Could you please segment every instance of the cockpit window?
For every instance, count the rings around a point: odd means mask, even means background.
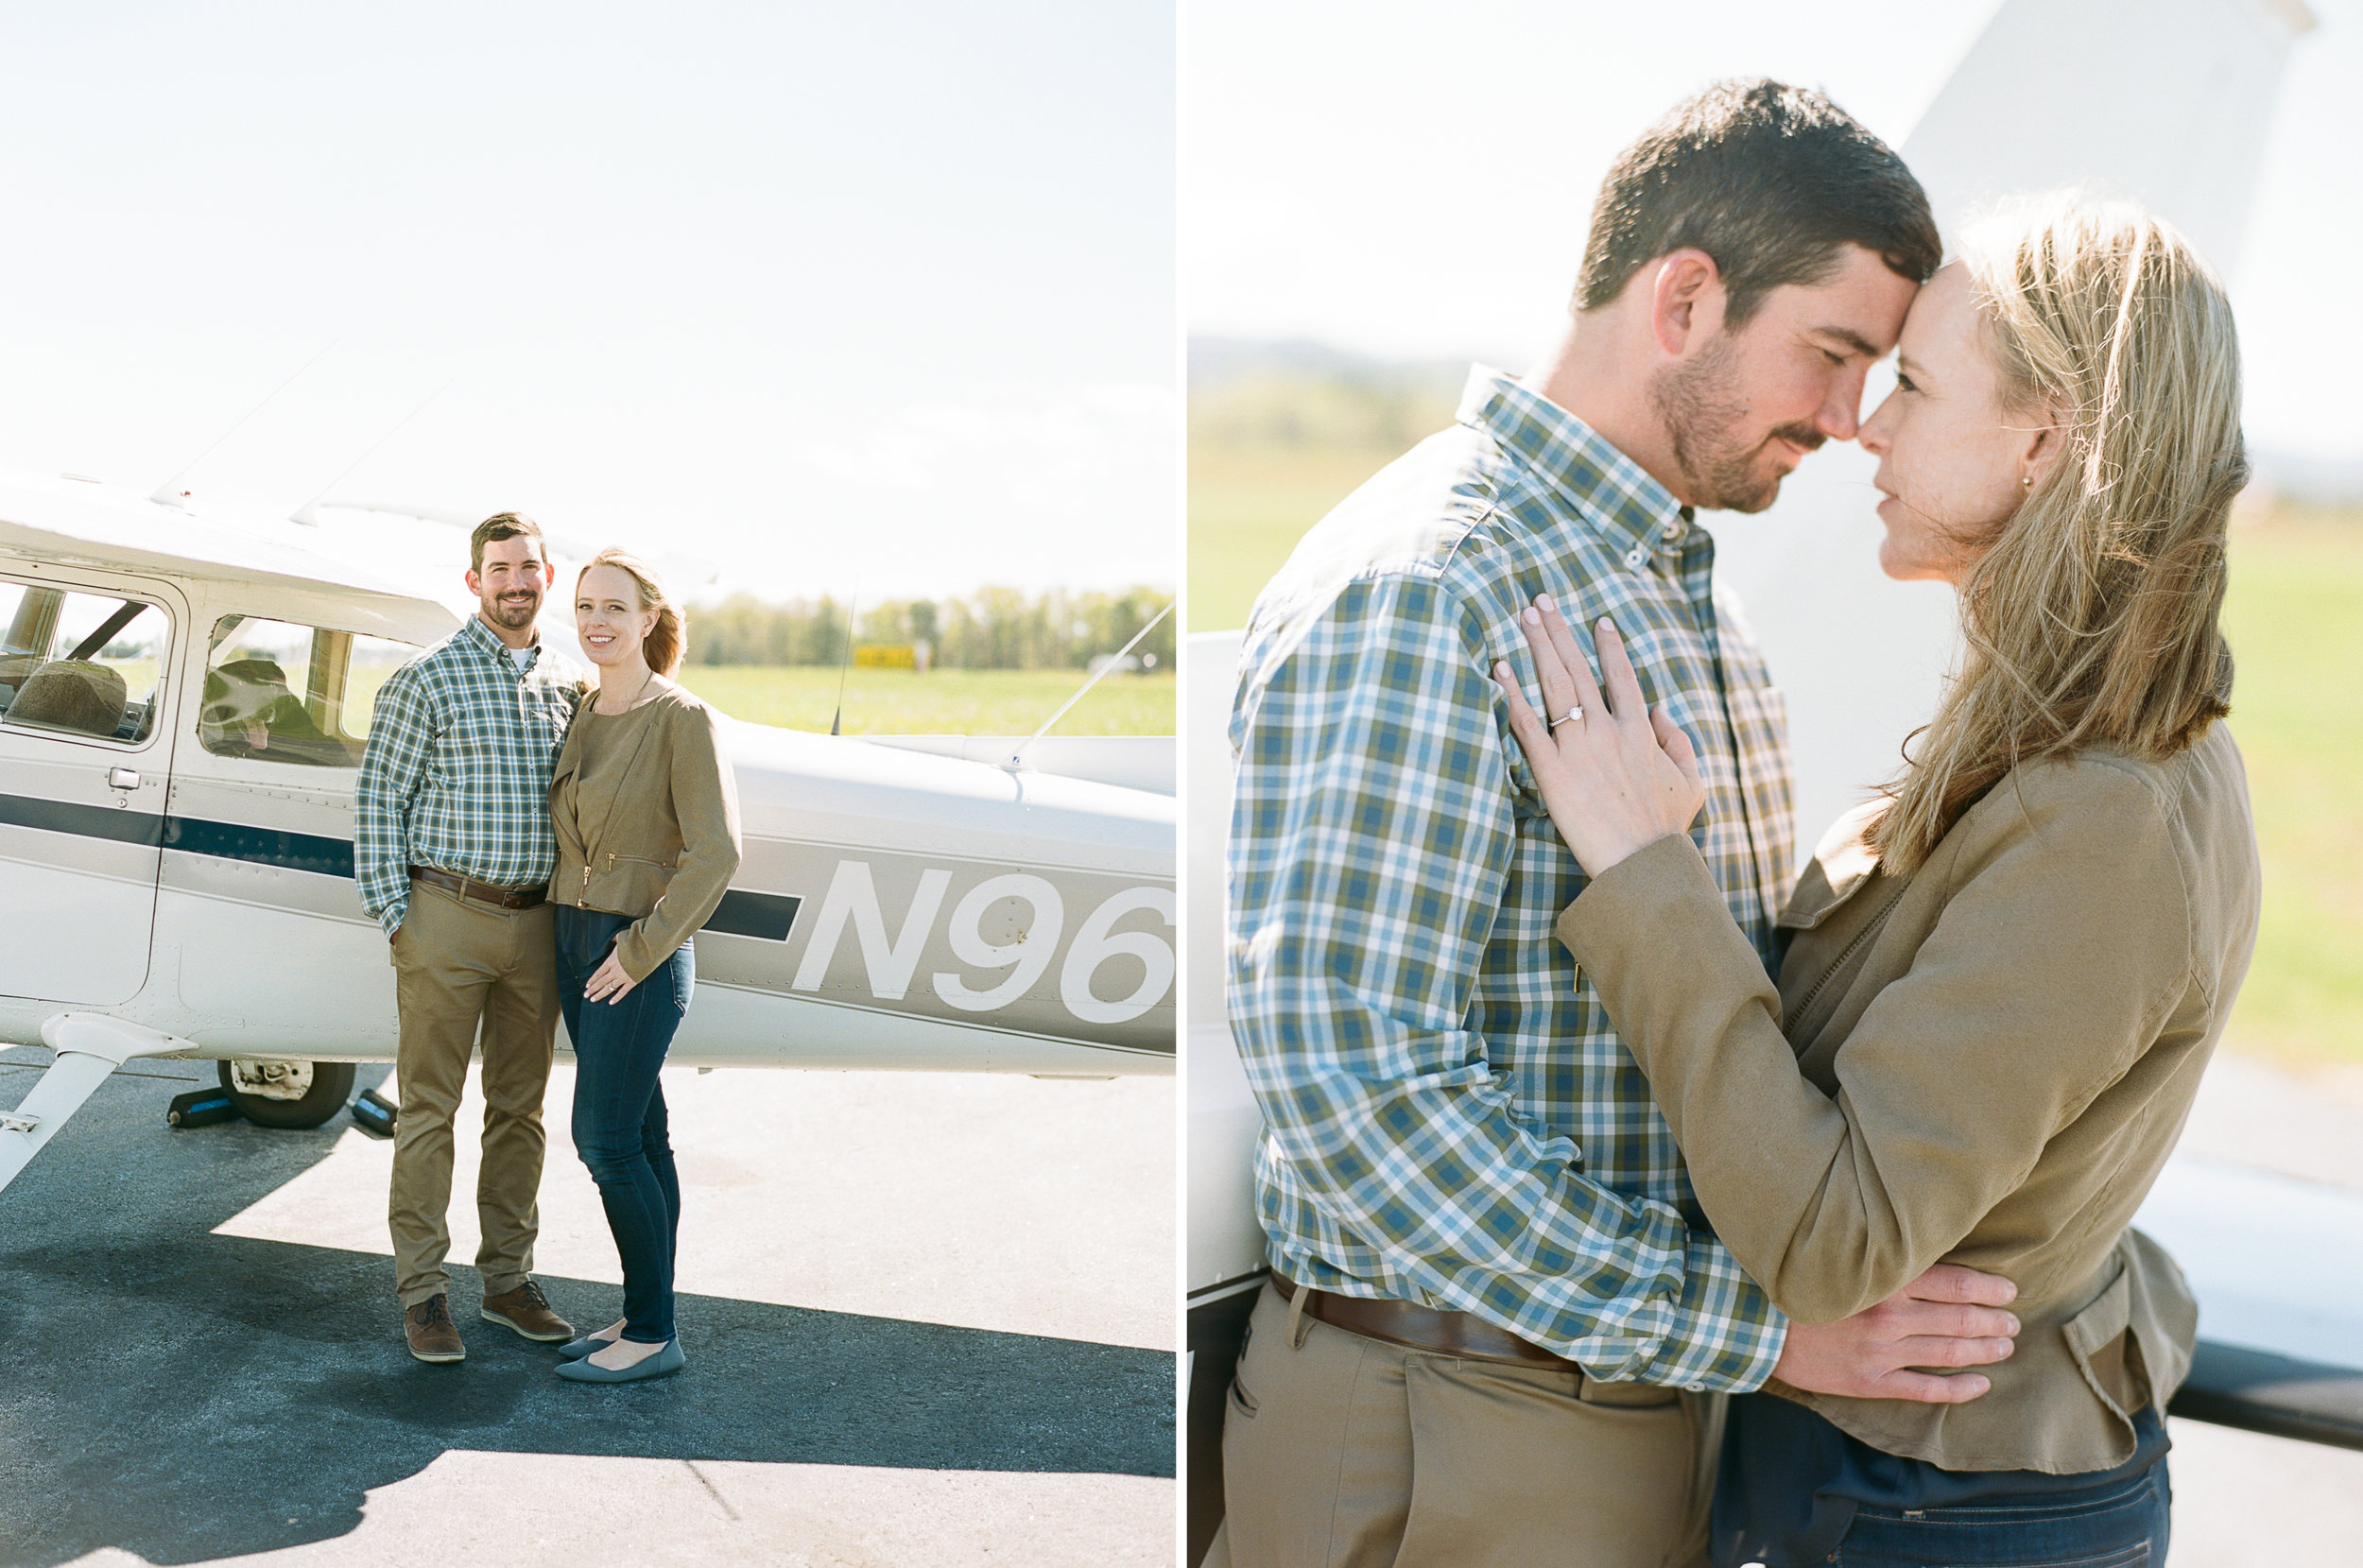
[[[212,634],[197,727],[204,750],[218,755],[301,766],[357,767],[379,688],[393,670],[420,652],[415,646],[344,631],[234,615],[217,621]]]
[[[127,743],[143,742],[152,731],[158,681],[170,638],[170,619],[161,607],[137,599],[49,585],[0,582],[0,721],[8,725]]]

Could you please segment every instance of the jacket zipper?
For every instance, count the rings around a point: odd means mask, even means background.
[[[650,865],[668,870],[678,869],[650,857],[633,856],[624,857],[614,851],[606,854],[609,871],[613,870],[619,858],[630,860],[634,863]],[[581,872],[581,886],[578,900],[578,907],[586,906],[588,887],[593,875],[592,868],[586,860]]]
[[[1883,928],[1886,919],[1908,889],[1909,884],[1906,883],[1895,890],[1871,919],[1849,942],[1830,964],[1800,1004],[1797,1012],[1799,1034],[1803,1034],[1802,1024],[1811,1014],[1814,1005],[1832,980],[1857,950]]]

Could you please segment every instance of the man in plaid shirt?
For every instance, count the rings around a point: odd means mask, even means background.
[[[1761,511],[1805,452],[1854,436],[1863,383],[1940,253],[1924,196],[1895,155],[1820,95],[1759,82],[1724,84],[1680,107],[1620,159],[1599,196],[1572,324],[1554,357],[1529,378],[1473,374],[1455,426],[1396,461],[1310,531],[1254,609],[1232,728],[1238,769],[1230,850],[1230,1022],[1265,1118],[1255,1180],[1274,1275],[1256,1306],[1225,1422],[1226,1527],[1208,1561],[1257,1565],[1356,1563],[1658,1564],[1702,1561],[1722,1393],[1786,1382],[1855,1393],[1939,1354],[1921,1335],[2003,1335],[2007,1317],[1961,1318],[1957,1270],[1856,1319],[1810,1330],[1786,1322],[1708,1230],[1645,1080],[1550,929],[1583,877],[1547,818],[1489,675],[1499,660],[1536,681],[1516,618],[1542,593],[1581,629],[1612,616],[1649,695],[1692,738],[1709,791],[1695,837],[1768,966],[1791,864],[1789,783],[1781,701],[1740,620],[1712,591],[1713,543],[1693,508]],[[1981,1341],[1950,1360],[1997,1359]]]
[[[448,1310],[447,1215],[454,1154],[453,1126],[480,1027],[486,1114],[477,1198],[482,1238],[475,1264],[485,1290],[479,1315],[536,1341],[574,1337],[530,1276],[544,1145],[542,1111],[559,1015],[552,914],[545,893],[558,855],[546,801],[554,764],[586,682],[578,669],[539,645],[535,618],[554,577],[538,525],[515,513],[498,514],[474,530],[468,581],[481,607],[455,636],[396,671],[377,693],[355,795],[355,876],[364,906],[388,934],[397,975],[399,1106],[388,1213],[407,1347],[421,1361],[458,1362],[466,1351]]]

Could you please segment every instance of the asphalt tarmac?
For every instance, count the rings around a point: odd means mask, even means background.
[[[294,1564],[459,1560],[503,1563],[1170,1563],[1174,1550],[1173,1078],[1075,1082],[953,1076],[668,1071],[665,1078],[684,1190],[678,1314],[688,1370],[658,1383],[586,1388],[554,1377],[555,1353],[476,1318],[474,1270],[456,1266],[452,1304],[470,1349],[462,1365],[423,1366],[404,1352],[382,1215],[390,1147],[339,1118],[316,1131],[166,1128],[167,1099],[213,1077],[212,1063],[139,1062],[106,1084],[0,1198],[0,1563],[11,1568],[248,1559]],[[558,1309],[587,1329],[617,1317],[620,1278],[595,1194],[565,1130],[570,1069],[553,1077],[538,1273]],[[452,1257],[473,1257],[473,1139],[463,1135]],[[0,1104],[15,1103],[48,1053],[0,1051]]]

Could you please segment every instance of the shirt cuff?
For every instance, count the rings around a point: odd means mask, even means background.
[[[1696,1236],[1687,1244],[1682,1295],[1674,1309],[1674,1324],[1656,1353],[1636,1375],[1636,1381],[1697,1392],[1744,1393],[1756,1390],[1771,1378],[1785,1344],[1788,1321],[1719,1242],[1709,1236]]]
[[[394,938],[406,917],[407,900],[402,900],[378,912],[376,918],[384,933],[389,940]]]

